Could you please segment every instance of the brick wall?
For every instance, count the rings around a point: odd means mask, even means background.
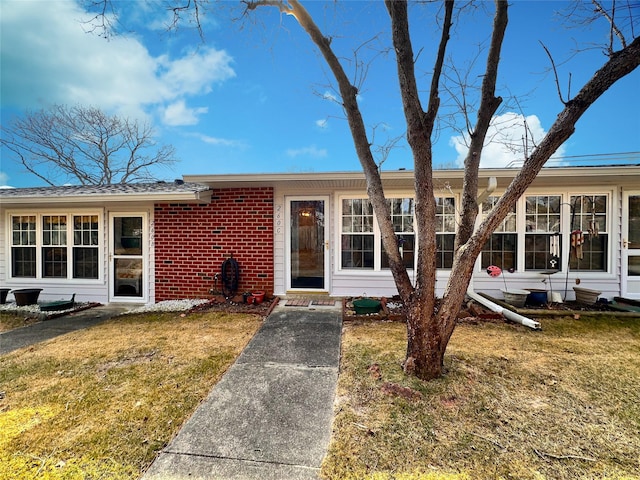
[[[263,290],[272,295],[274,277],[273,258],[273,189],[269,188],[214,189],[211,203],[207,205],[185,204],[156,204],[154,217],[155,283],[156,301],[184,298],[207,298],[212,288],[221,289],[220,282],[214,286],[214,275],[221,271],[222,262],[231,255],[238,261],[240,270],[239,293],[252,290]]]

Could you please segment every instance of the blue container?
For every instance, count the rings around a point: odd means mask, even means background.
[[[547,305],[547,294],[546,290],[529,290],[530,292],[527,298],[526,303],[530,305],[536,306]]]

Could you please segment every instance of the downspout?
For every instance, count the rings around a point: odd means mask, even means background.
[[[497,181],[496,177],[489,177],[488,182],[487,188],[486,189],[483,193],[479,195],[477,199],[477,203],[479,204],[485,201],[497,187]]]
[[[501,314],[507,319],[539,331],[542,325],[538,322],[503,307],[489,300],[475,292],[473,286],[473,277],[472,275],[467,291],[467,296],[494,312]],[[477,202],[481,203],[491,195],[497,186],[497,181],[495,177],[489,177],[487,189],[481,194],[478,197]]]
[[[467,291],[467,296],[494,312],[501,314],[507,319],[536,330],[541,330],[541,324],[536,321],[505,308],[495,303],[476,293],[473,289],[473,280],[472,278]]]

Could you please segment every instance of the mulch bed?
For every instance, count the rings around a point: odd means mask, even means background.
[[[373,320],[388,321],[404,321],[404,317],[402,313],[402,303],[398,295],[390,298],[382,297],[376,299],[381,301],[382,308],[379,313],[373,314],[356,314],[353,304],[353,301],[363,298],[364,297],[352,297],[344,298],[342,304],[343,321]]]
[[[495,299],[486,295],[491,301],[511,310],[526,316],[541,316],[548,317],[574,315],[577,319],[581,315],[597,315],[601,313],[624,316],[636,316],[632,313],[624,314],[612,308],[605,302],[598,302],[592,305],[588,305],[573,301],[569,301],[561,303],[551,303],[544,305],[527,305],[523,308],[515,308],[499,299]],[[397,295],[389,299],[383,297],[375,299],[382,301],[382,310],[376,314],[356,314],[352,302],[363,297],[351,297],[343,299],[343,321],[352,321],[376,320],[385,321],[405,321],[402,312],[402,303]],[[497,323],[506,321],[503,315],[492,311],[474,301],[468,301],[462,308],[458,316],[458,323],[473,324],[492,322]]]
[[[258,315],[264,317],[268,316],[279,301],[279,297],[265,298],[263,302],[258,304],[249,304],[244,302],[242,296],[238,296],[228,299],[222,296],[214,296],[209,302],[201,304],[191,309],[190,312],[197,312],[216,311],[232,313],[245,313]]]

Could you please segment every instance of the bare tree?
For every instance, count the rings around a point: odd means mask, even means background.
[[[147,124],[114,115],[110,116],[95,107],[55,105],[46,110],[28,111],[24,116],[14,118],[7,127],[3,126],[0,141],[28,171],[50,185],[59,185],[69,182],[78,182],[84,185],[99,185],[154,180],[151,167],[172,165],[175,161],[173,146],[158,146],[155,141],[153,129]]]
[[[441,112],[441,79],[444,75],[453,22],[461,18],[454,14],[454,0],[444,0],[440,39],[435,48],[435,60],[428,78],[425,109],[422,103],[424,89],[419,88],[415,56],[409,29],[408,5],[406,0],[385,0],[390,19],[393,49],[396,55],[397,75],[407,129],[407,140],[413,156],[415,176],[415,214],[418,260],[413,285],[400,255],[380,174],[357,100],[359,85],[351,81],[345,70],[346,61],[334,52],[331,38],[324,34],[299,0],[244,0],[245,14],[249,14],[262,7],[272,7],[295,19],[318,49],[335,79],[357,154],[365,175],[368,195],[380,227],[383,244],[388,256],[390,268],[404,306],[407,328],[407,347],[404,371],[426,380],[439,377],[442,373],[444,355],[472,275],[476,260],[488,238],[504,219],[550,157],[573,134],[576,123],[595,101],[619,80],[637,68],[640,63],[640,41],[631,30],[631,39],[620,42],[620,48],[615,51],[613,39],[623,34],[614,17],[600,1],[593,0],[600,18],[609,23],[612,32],[603,64],[573,97],[565,100],[555,122],[524,162],[523,166],[489,214],[477,227],[479,166],[490,123],[503,99],[495,93],[503,41],[508,22],[508,4],[506,0],[496,0],[491,39],[488,49],[477,108],[466,112],[465,126],[468,131],[468,152],[465,159],[462,201],[452,269],[439,305],[436,299],[436,211],[432,145],[435,126]],[[190,0],[185,6],[203,8],[208,0]],[[628,23],[632,28],[635,20],[629,12]],[[615,6],[615,0],[607,5]]]
[[[407,127],[407,140],[413,154],[415,174],[415,214],[418,244],[417,270],[413,286],[399,254],[379,171],[373,157],[362,117],[356,100],[357,88],[351,84],[338,57],[334,54],[330,39],[323,34],[305,8],[296,0],[256,0],[245,3],[249,11],[262,6],[271,6],[296,19],[320,51],[336,79],[357,152],[367,181],[367,191],[381,229],[382,239],[398,291],[403,301],[407,325],[407,348],[404,370],[423,379],[432,379],[441,376],[445,351],[456,324],[456,316],[461,306],[472,275],[475,262],[485,243],[557,148],[572,135],[577,121],[598,98],[617,81],[635,69],[640,62],[640,40],[635,39],[617,52],[611,52],[604,64],[583,87],[576,96],[568,101],[545,137],[537,146],[496,205],[479,227],[475,228],[478,212],[477,196],[480,159],[490,123],[502,100],[495,92],[502,45],[508,21],[508,5],[506,1],[496,0],[491,42],[488,51],[479,104],[470,133],[469,150],[464,162],[465,170],[459,224],[456,239],[453,266],[440,305],[436,304],[435,290],[436,276],[436,209],[434,193],[432,138],[440,106],[440,83],[452,26],[454,4],[452,0],[444,0],[444,18],[425,109],[422,104],[415,69],[415,57],[409,32],[407,1],[389,0],[385,3],[390,16],[393,45],[396,56],[399,84]]]

